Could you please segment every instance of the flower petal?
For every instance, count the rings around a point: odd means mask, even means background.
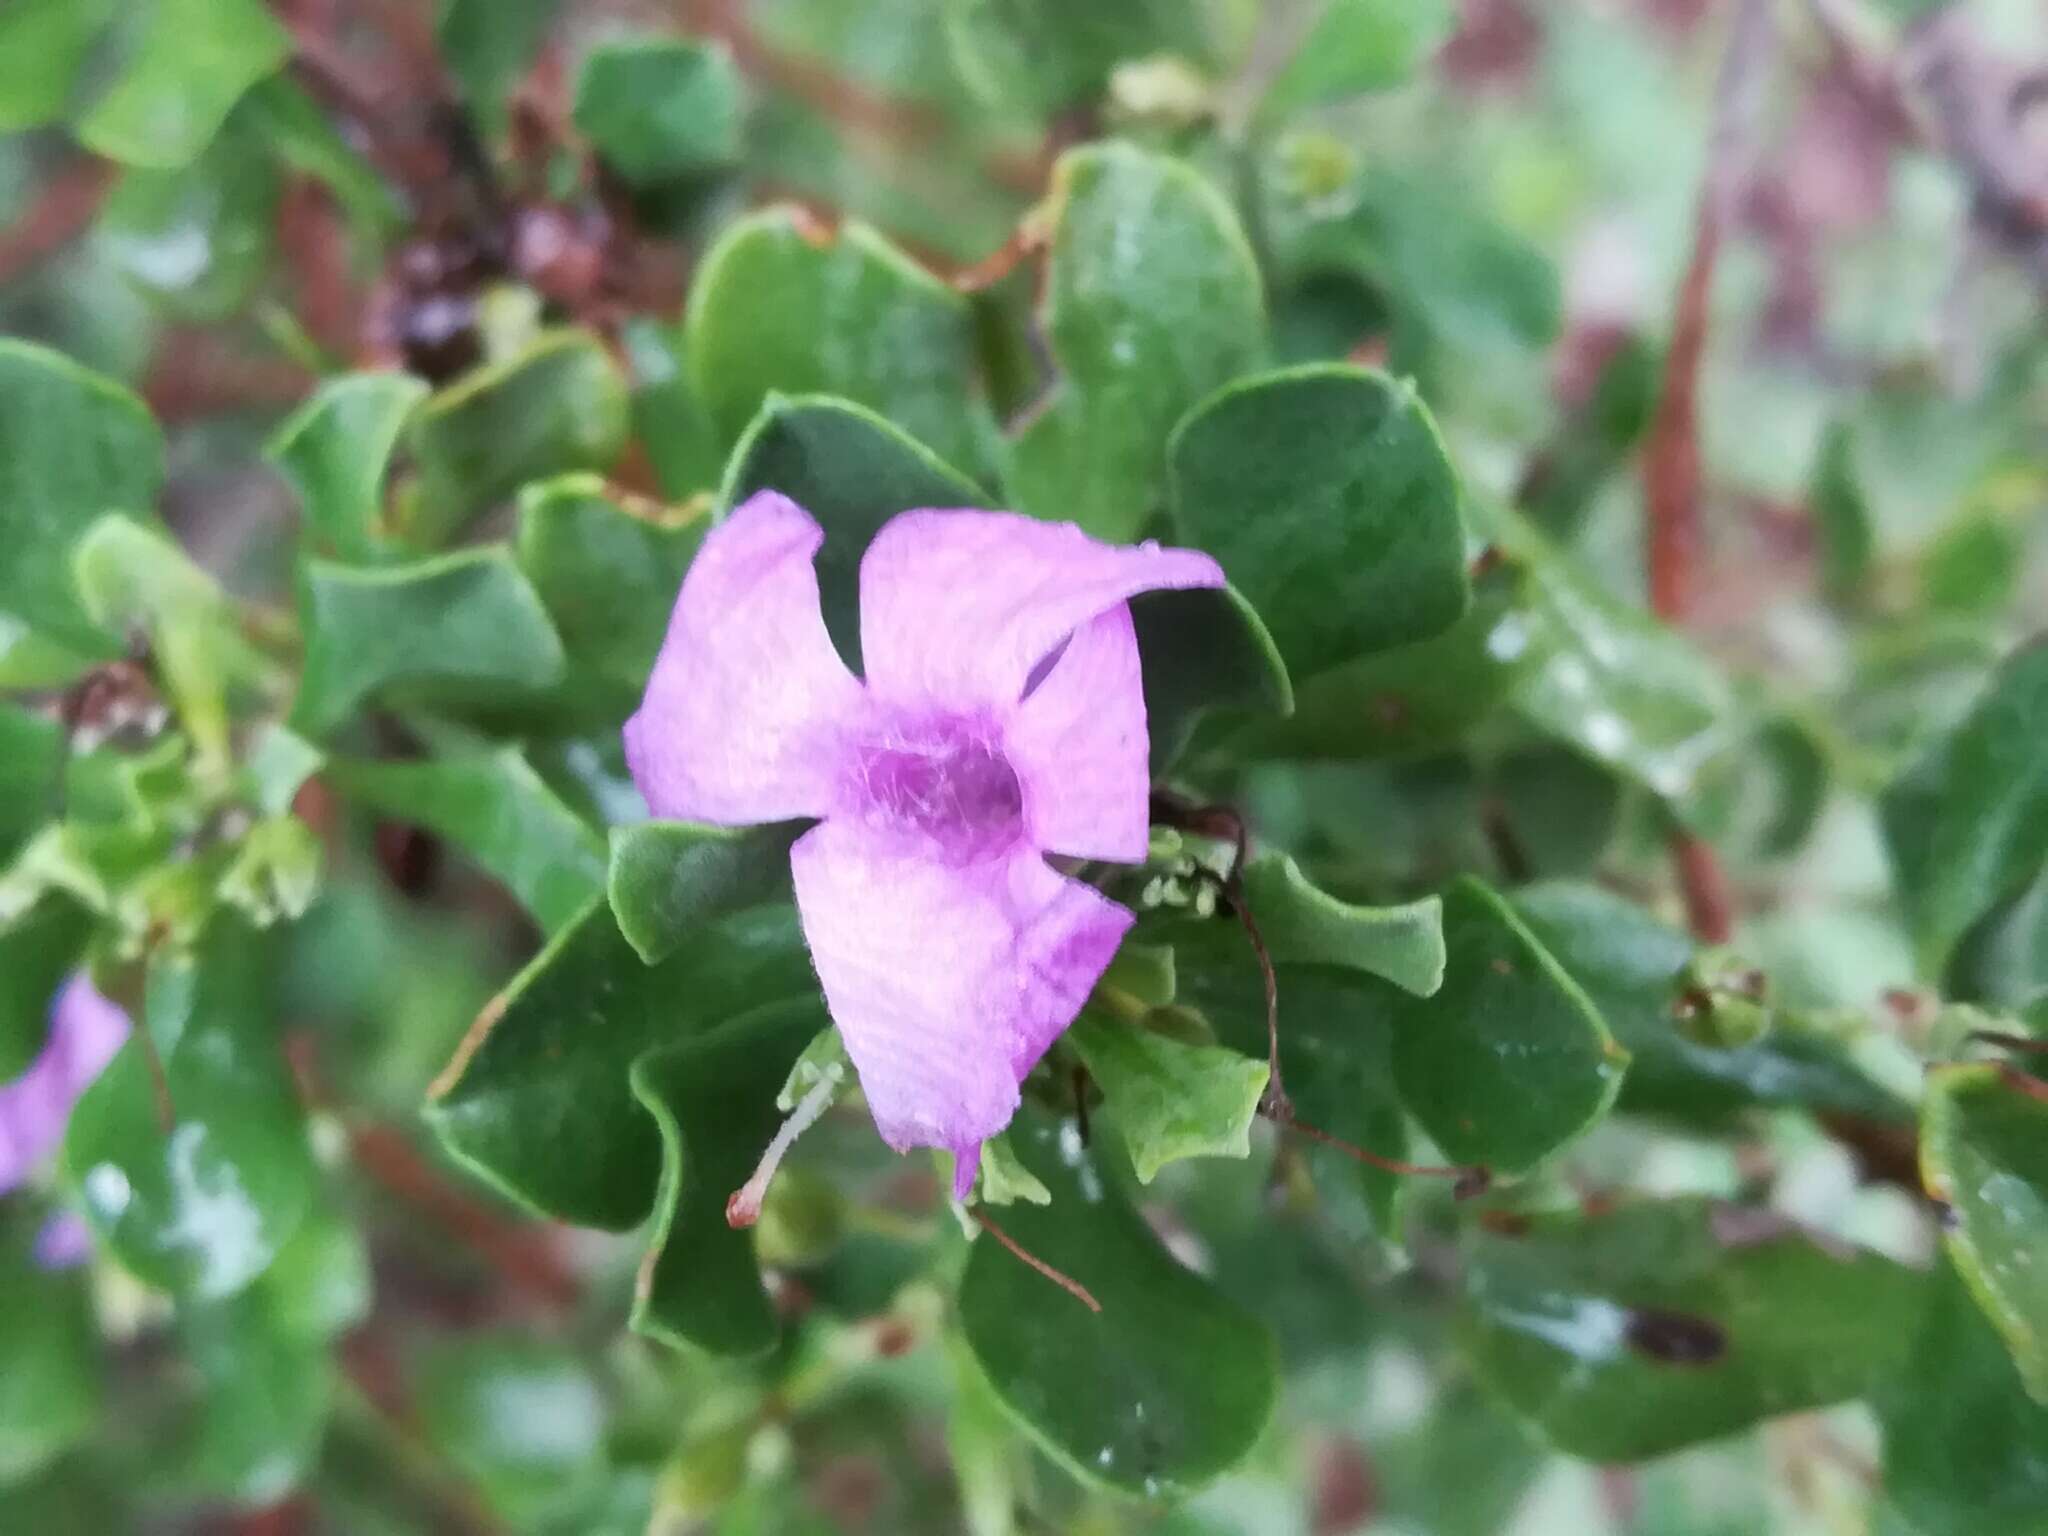
[[[917,510],[900,514],[881,529],[864,556],[860,571],[862,645],[867,684],[877,696],[897,702],[935,701],[958,707],[1012,704],[1020,698],[1035,667],[1080,626],[1139,593],[1153,589],[1222,586],[1225,576],[1215,561],[1203,553],[1148,544],[1125,548],[1101,543],[1070,524],[1050,523],[1011,513]]]
[[[1129,606],[1121,603],[1081,625],[1040,682],[1015,710],[1005,735],[1005,751],[1022,787],[1027,836],[1041,850],[1077,857],[1135,863],[1145,860],[1149,836],[1149,752],[1139,654]]]
[[[791,850],[796,897],[805,933],[831,1013],[861,1080],[882,1139],[899,1151],[923,1145],[953,1149],[963,1177],[970,1180],[980,1144],[1008,1124],[1019,1102],[1018,1084],[1075,1016],[1134,919],[1094,889],[1055,873],[1029,848],[959,867],[935,860],[908,844],[850,823],[828,821],[805,834]]]
[[[832,802],[838,741],[865,706],[865,692],[837,655],[822,623],[813,558],[824,537],[814,519],[785,496],[761,491],[709,533],[686,575],[640,709],[625,726],[626,757],[633,776],[654,815],[741,826],[827,812]]]
[[[16,1078],[0,1087],[0,1194],[19,1185],[60,1144],[74,1103],[117,1053],[131,1030],[126,1012],[97,992],[84,972],[71,976],[51,1007],[49,1037],[36,1059]]]

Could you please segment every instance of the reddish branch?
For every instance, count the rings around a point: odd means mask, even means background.
[[[1717,88],[1706,178],[1700,194],[1694,243],[1681,286],[1657,409],[1646,441],[1644,465],[1647,581],[1652,611],[1671,624],[1683,623],[1694,607],[1703,539],[1697,395],[1716,260],[1745,169],[1765,66],[1775,33],[1770,0],[1740,0]],[[1725,943],[1733,927],[1729,884],[1711,848],[1684,829],[1674,827],[1668,837],[1693,934],[1704,942]]]
[[[1008,1251],[1026,1265],[1073,1296],[1091,1311],[1100,1314],[1102,1306],[1089,1290],[1079,1282],[1027,1250],[987,1216],[985,1206],[976,1205],[972,1213],[973,1219]]]
[[[4,284],[72,242],[92,223],[112,183],[112,166],[98,159],[80,159],[48,179],[30,207],[18,217],[11,229],[0,233],[0,284]]]

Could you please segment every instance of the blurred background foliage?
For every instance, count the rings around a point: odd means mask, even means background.
[[[5,0],[0,4],[0,1068],[40,1048],[49,997],[80,963],[146,1034],[85,1094],[55,1166],[0,1202],[0,1527],[29,1533],[2048,1533],[2048,18],[2038,0]],[[798,1146],[751,1243],[717,1218],[777,1122],[769,1098],[821,1023],[769,832],[761,841],[644,826],[616,733],[713,515],[774,485],[830,530],[823,581],[833,633],[851,644],[851,572],[886,516],[912,505],[1013,505],[1111,538],[1160,535],[1223,559],[1238,596],[1140,607],[1157,762],[1186,805],[1234,806],[1260,851],[1221,906],[1250,906],[1276,963],[1285,1076],[1302,1119],[1385,1156],[1484,1164],[1493,1188],[1363,1167],[1256,1119],[1265,1052],[1261,980],[1242,932],[1212,910],[1217,822],[1165,828],[1122,894],[1145,911],[1000,1159],[1019,1239],[1104,1303],[1096,1318],[948,1213],[936,1174],[878,1144],[856,1104]],[[82,1214],[92,1257],[48,1269],[33,1256],[52,1212]]]

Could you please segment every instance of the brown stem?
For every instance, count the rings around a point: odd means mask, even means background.
[[[1095,1313],[1102,1313],[1102,1306],[1085,1286],[1027,1250],[986,1215],[986,1206],[977,1205],[972,1212],[974,1220],[1020,1261],[1066,1291]]]
[[[1728,877],[1711,845],[1684,828],[1673,825],[1666,839],[1674,862],[1691,932],[1703,944],[1726,944],[1732,938],[1734,923],[1734,899]]]
[[[1483,1165],[1440,1165],[1422,1164],[1387,1157],[1336,1136],[1295,1116],[1290,1105],[1281,1113],[1270,1112],[1262,1106],[1260,1114],[1275,1123],[1320,1143],[1331,1147],[1358,1161],[1400,1175],[1453,1178],[1456,1182],[1453,1195],[1460,1200],[1474,1197],[1492,1188],[1492,1173]]]

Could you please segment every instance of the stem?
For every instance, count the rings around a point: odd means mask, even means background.
[[[986,1214],[986,1206],[976,1205],[971,1213],[975,1221],[1020,1261],[1069,1293],[1093,1312],[1100,1314],[1103,1309],[1091,1292],[1079,1282],[1025,1249]]]
[[[1455,1179],[1454,1197],[1462,1200],[1487,1192],[1492,1183],[1492,1173],[1483,1165],[1439,1165],[1421,1164],[1387,1157],[1350,1142],[1296,1117],[1289,1106],[1284,1114],[1271,1112],[1262,1107],[1260,1112],[1263,1117],[1369,1165],[1397,1174]]]

